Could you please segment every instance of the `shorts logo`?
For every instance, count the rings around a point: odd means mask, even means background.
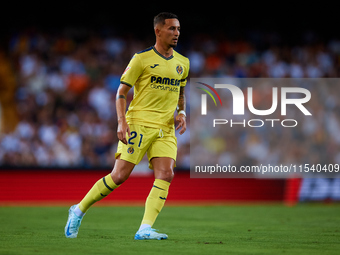
[[[134,148],[133,147],[129,147],[127,150],[127,151],[129,154],[133,154],[134,152]]]
[[[176,70],[179,75],[181,75],[183,72],[183,68],[179,65],[177,65]]]

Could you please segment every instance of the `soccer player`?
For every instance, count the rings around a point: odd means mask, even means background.
[[[91,205],[107,196],[124,182],[130,175],[135,165],[139,163],[147,152],[149,166],[154,172],[155,180],[146,201],[144,215],[140,227],[135,235],[135,240],[155,239],[159,240],[168,238],[166,234],[158,233],[152,227],[166,200],[170,184],[174,176],[174,170],[177,152],[177,140],[175,136],[174,113],[177,108],[176,120],[178,124],[176,128],[182,135],[186,130],[186,121],[184,89],[189,70],[189,60],[172,49],[177,45],[180,32],[180,24],[177,16],[171,13],[163,12],[154,17],[154,29],[156,37],[155,45],[134,55],[121,77],[121,83],[118,89],[116,99],[116,107],[118,122],[117,134],[119,139],[114,167],[111,173],[96,182],[79,204],[71,206],[65,229],[65,235],[69,238],[76,238],[83,217]],[[126,101],[127,93],[134,86],[134,95],[126,113]]]

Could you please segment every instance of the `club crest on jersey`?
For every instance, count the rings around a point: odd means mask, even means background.
[[[183,72],[183,68],[179,65],[177,65],[176,70],[179,75],[181,75]]]
[[[134,148],[133,147],[129,147],[127,150],[127,151],[129,154],[133,154],[134,152]]]

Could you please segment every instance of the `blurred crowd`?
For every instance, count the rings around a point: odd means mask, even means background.
[[[120,77],[134,53],[153,45],[154,38],[137,38],[131,35],[118,36],[113,33],[102,33],[86,30],[70,30],[50,32],[34,30],[23,31],[11,36],[7,48],[16,81],[15,103],[19,121],[12,132],[0,133],[0,166],[81,167],[112,167],[118,139],[116,134],[117,124],[115,109],[115,94],[120,82]],[[261,39],[230,39],[222,36],[196,35],[182,40],[176,50],[190,59],[190,77],[271,77],[276,78],[291,77],[295,78],[310,77],[340,77],[340,40],[335,40],[308,42],[308,41],[287,45],[268,40],[268,36]],[[338,150],[340,141],[337,135],[339,128],[339,91],[329,89],[323,99],[330,101],[330,108],[320,104],[317,110],[321,116],[332,116],[327,122],[335,122],[325,130],[321,121],[312,129],[302,130],[312,136],[319,151]],[[252,151],[267,150],[267,153],[275,154],[275,148],[268,147],[277,137],[257,134],[252,131],[248,135],[246,140],[242,135],[238,138],[230,137],[240,148],[246,143],[245,152],[251,157]],[[190,153],[190,116],[188,116],[189,128],[185,135],[178,137],[178,153],[177,168],[188,169]],[[333,139],[335,143],[325,146],[325,137]],[[132,99],[133,94],[131,89],[128,100]],[[187,97],[191,85],[188,81]],[[335,157],[340,161],[340,154]],[[301,130],[296,133],[298,137]],[[298,139],[296,143],[302,142]]]

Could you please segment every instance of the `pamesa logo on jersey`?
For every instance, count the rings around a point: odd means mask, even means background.
[[[153,76],[151,76],[151,81],[150,79],[151,84],[155,83],[160,84],[176,86],[180,86],[180,84],[181,80],[179,79],[171,79],[167,77]]]

